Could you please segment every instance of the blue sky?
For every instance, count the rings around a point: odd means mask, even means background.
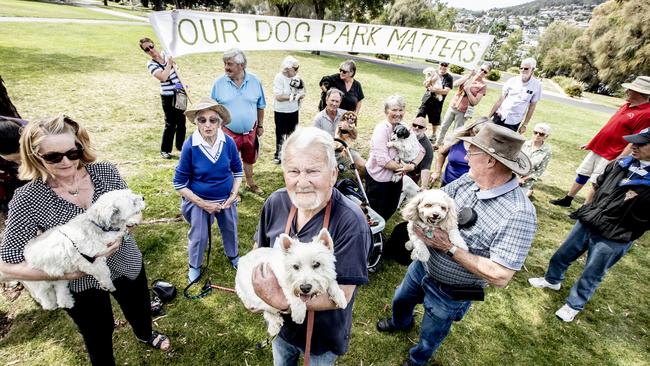
[[[498,8],[512,6],[522,4],[533,0],[466,0],[441,0],[449,6],[457,8],[464,8],[470,10],[487,10],[493,8]]]

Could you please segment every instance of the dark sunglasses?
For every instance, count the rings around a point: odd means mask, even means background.
[[[349,73],[349,71],[341,69],[339,69],[339,72],[345,74]]]
[[[444,67],[448,67],[450,65],[447,63],[440,63],[440,66]]]
[[[209,122],[212,124],[217,124],[221,122],[222,121],[218,118],[214,117],[207,119],[203,117],[200,117],[196,119],[196,122],[200,124],[204,124],[208,122]]]
[[[79,145],[75,145],[78,146],[74,149],[69,150],[63,153],[59,152],[55,152],[44,154],[39,154],[40,157],[47,162],[54,164],[62,162],[63,157],[67,157],[69,160],[73,161],[78,160],[82,157],[84,149]]]
[[[424,126],[416,124],[412,124],[412,127],[416,129],[424,129],[427,127],[425,126]]]
[[[537,131],[534,131],[532,132],[536,135],[545,136],[546,134],[542,132]]]
[[[150,46],[142,48],[144,49],[142,50],[146,53],[153,49],[154,49],[154,45],[150,45]]]
[[[489,72],[486,70],[481,68],[480,71],[482,73],[488,74],[487,73]]]
[[[525,67],[521,67],[520,69],[524,71],[527,71],[531,68]]]

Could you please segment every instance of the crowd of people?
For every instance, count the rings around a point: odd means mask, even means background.
[[[427,364],[450,331],[453,323],[462,319],[474,301],[483,301],[485,286],[505,287],[523,265],[537,230],[537,213],[530,199],[552,156],[549,123],[536,123],[529,141],[524,136],[541,96],[541,83],[534,75],[536,60],[523,59],[519,74],[507,80],[488,116],[476,117],[474,110],[488,90],[485,77],[492,67],[487,62],[454,81],[443,62],[436,71],[440,83],[424,83],[425,91],[415,119],[405,123],[406,100],[397,93],[384,100],[384,118],[377,123],[368,142],[369,155],[364,158],[359,147],[358,119],[365,93],[356,78],[357,66],[353,60],[341,62],[338,73],[320,79],[321,101],[311,126],[299,127],[299,113],[308,89],[298,73],[300,62],[293,56],[285,57],[273,82],[275,141],[273,162],[280,165],[285,186],[267,197],[258,219],[254,248],[271,247],[283,232],[306,243],[325,226],[333,239],[337,281],[349,304],[342,310],[325,294],[307,300],[307,308],[315,312],[311,362],[316,365],[331,365],[348,350],[354,302],[360,286],[368,282],[367,263],[373,240],[368,219],[362,210],[335,187],[346,172],[357,171],[371,208],[386,221],[395,216],[407,179],[415,181],[421,191],[438,186],[475,218],[460,228],[468,249],[454,246],[445,231],[414,229],[416,234],[429,248],[429,262],[412,261],[392,299],[392,315],[376,322],[378,332],[406,331],[415,326],[414,307],[424,305],[419,340],[410,350],[404,365]],[[223,53],[223,75],[216,78],[209,96],[188,107],[179,102],[185,90],[172,57],[158,51],[150,38],[143,38],[138,45],[150,58],[146,68],[158,82],[165,119],[160,156],[169,160],[174,145],[181,152],[171,183],[181,198],[180,211],[189,224],[187,278],[190,284],[199,280],[211,228],[216,218],[227,258],[234,269],[239,266],[238,212],[240,188],[265,195],[255,181],[253,167],[260,155],[260,138],[264,135],[266,99],[261,80],[248,70],[246,55],[236,48]],[[69,280],[76,305],[66,311],[78,327],[92,364],[114,364],[112,339],[113,321],[110,297],[91,276],[78,272],[53,277],[26,265],[23,252],[27,242],[45,230],[66,223],[92,205],[102,193],[128,187],[113,164],[95,162],[96,155],[86,128],[65,115],[29,122],[6,118],[1,119],[2,143],[1,157],[12,164],[21,180],[2,194],[13,194],[0,250],[0,271],[5,277],[20,280]],[[552,257],[545,277],[529,279],[531,286],[559,290],[567,268],[584,253],[588,252],[586,267],[556,315],[568,323],[584,308],[607,272],[650,227],[650,169],[650,77],[641,76],[623,86],[628,100],[584,149],[591,151],[579,168],[575,186],[566,197],[551,203],[569,207],[579,188],[590,180],[594,189],[583,206],[571,216],[577,221],[569,236]],[[122,239],[110,244],[106,256],[116,291],[111,293],[133,328],[136,338],[152,347],[168,351],[172,343],[167,336],[152,329],[150,302],[144,262],[133,237],[127,233]],[[306,346],[306,323],[297,324],[285,313],[282,329],[272,344],[274,365],[296,365]],[[252,279],[256,295],[266,303],[285,312],[289,305],[273,271],[264,263],[254,269]],[[418,141],[417,157],[411,161],[396,160],[397,150],[387,145],[399,125],[405,127]],[[186,140],[185,119],[197,127]],[[451,94],[449,108],[441,119],[445,98]]]

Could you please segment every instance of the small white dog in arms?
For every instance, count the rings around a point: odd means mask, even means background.
[[[110,270],[106,263],[106,257],[101,255],[107,252],[107,247],[123,237],[127,232],[127,228],[140,223],[145,205],[143,197],[127,189],[106,192],[85,212],[77,216],[65,224],[50,229],[26,244],[24,252],[25,260],[29,266],[43,271],[51,276],[62,276],[66,273],[83,272],[94,277],[105,290],[114,291]],[[69,290],[67,279],[56,281],[22,281],[34,299],[45,309],[70,308],[74,307],[74,300]]]
[[[461,236],[458,228],[457,211],[454,200],[443,191],[438,189],[429,189],[421,192],[408,202],[402,210],[402,214],[404,219],[408,220],[407,228],[410,240],[405,244],[406,250],[412,250],[411,255],[411,259],[426,262],[430,259],[429,249],[425,243],[419,239],[414,230],[414,226],[417,225],[424,230],[426,236],[431,237],[434,229],[438,228],[448,233],[451,243],[457,247],[467,250],[468,248],[465,242]]]
[[[267,330],[270,336],[278,334],[283,324],[283,320],[280,309],[273,308],[257,296],[253,288],[252,278],[253,270],[260,263],[268,263],[273,271],[289,303],[292,320],[299,324],[303,323],[307,311],[305,302],[313,297],[326,292],[339,308],[344,308],[348,305],[345,294],[336,281],[335,262],[333,242],[331,237],[326,229],[322,229],[318,235],[309,243],[302,243],[282,233],[277,239],[273,248],[259,248],[251,251],[240,259],[235,281],[235,289],[237,294],[246,308],[251,311],[264,311],[264,318],[267,322]]]
[[[425,75],[425,79],[423,84],[426,88],[433,87],[438,89],[442,89],[442,79],[439,75],[438,71],[432,67],[428,67],[423,70],[423,74]],[[436,99],[442,101],[443,95],[433,93]]]
[[[417,185],[415,181],[407,175],[404,175],[402,179],[402,190],[399,201],[398,206],[399,207],[408,202],[413,198],[420,192],[422,191],[421,187]]]
[[[420,151],[421,146],[415,134],[410,131],[405,126],[398,124],[394,129],[389,142],[386,144],[390,148],[395,148],[397,151],[396,159],[398,163],[406,162],[405,163],[411,162],[416,159]],[[397,182],[402,178],[402,173],[394,173],[392,179],[393,182]]]

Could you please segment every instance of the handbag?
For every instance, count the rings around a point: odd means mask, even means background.
[[[152,283],[152,291],[156,297],[157,297],[164,303],[172,301],[175,297],[177,293],[177,289],[174,285],[161,280],[157,280]]]
[[[181,88],[182,89],[175,89],[174,92],[174,107],[179,110],[185,111],[187,108],[188,101],[188,97],[186,92],[185,90]]]

